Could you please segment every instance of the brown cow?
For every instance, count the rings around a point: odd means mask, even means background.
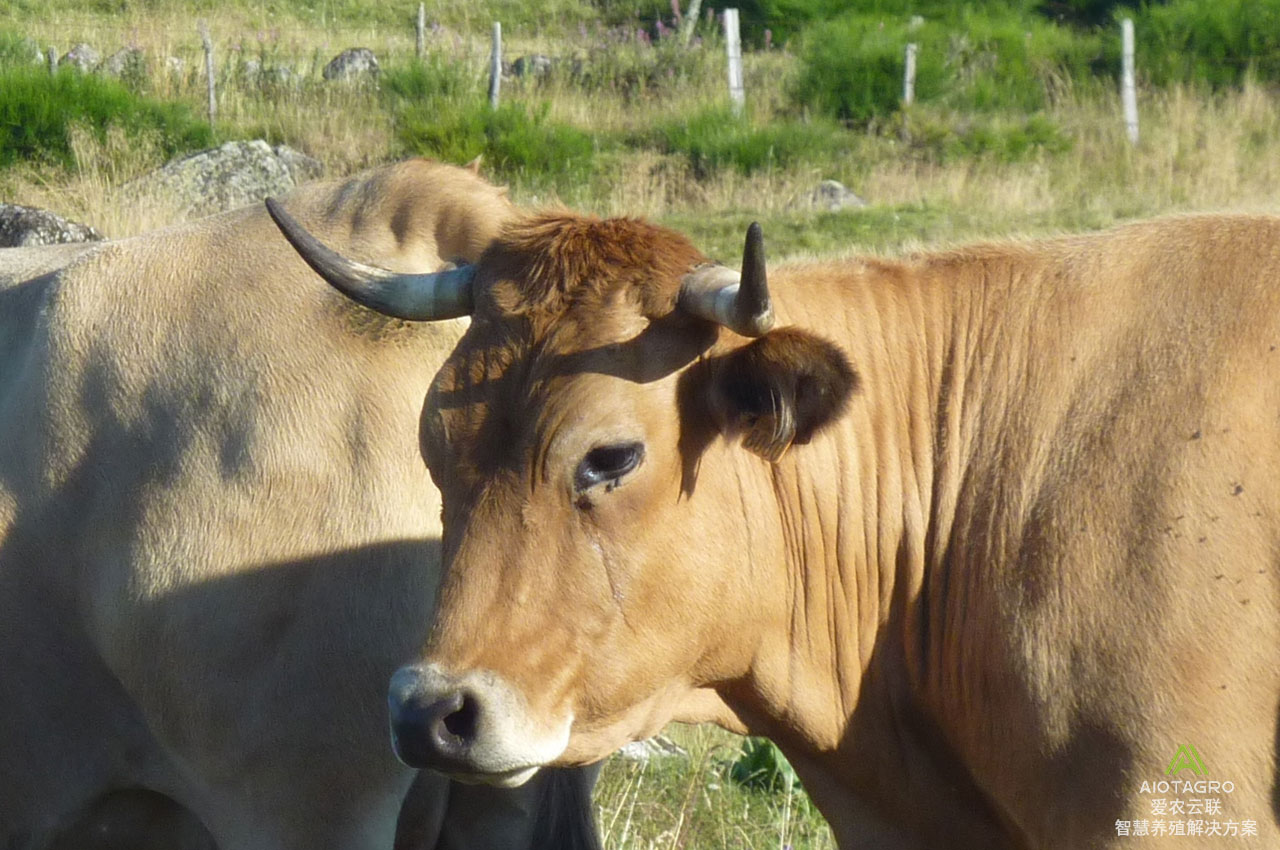
[[[415,658],[426,637],[439,570],[439,498],[417,456],[418,417],[431,375],[461,335],[461,323],[409,326],[355,307],[316,277],[281,240],[259,206],[116,242],[0,251],[0,844],[4,850],[191,850],[388,850],[561,848],[594,841],[580,774],[544,773],[528,791],[457,785],[397,762],[386,738],[385,688],[392,671]],[[502,191],[464,169],[417,159],[346,180],[300,187],[286,202],[299,217],[363,259],[407,269],[478,256],[513,210]]]
[[[709,266],[683,236],[642,222],[552,214],[511,224],[448,301],[472,304],[473,323],[434,381],[422,427],[424,456],[443,495],[445,576],[435,628],[423,661],[393,676],[391,697],[397,746],[408,761],[498,783],[517,782],[539,765],[586,763],[673,720],[714,720],[777,740],[846,848],[1106,848],[1145,833],[1145,846],[1190,847],[1214,830],[1256,831],[1263,847],[1280,846],[1277,738],[1280,686],[1280,218],[1194,216],[1030,244],[984,245],[905,259],[802,263],[775,269],[767,289],[758,229],[751,231],[742,276]],[[369,287],[394,290],[404,318],[430,318],[434,281],[428,276],[368,282],[334,275],[331,281],[368,303]],[[325,256],[297,232],[304,255]]]

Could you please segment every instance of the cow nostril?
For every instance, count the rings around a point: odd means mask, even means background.
[[[465,695],[457,709],[443,717],[443,724],[446,731],[459,743],[467,743],[474,740],[476,733],[479,710],[478,702],[472,695]]]

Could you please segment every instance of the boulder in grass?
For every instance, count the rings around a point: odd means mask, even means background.
[[[184,217],[198,217],[261,202],[266,197],[285,193],[302,183],[320,176],[323,170],[321,162],[283,145],[272,146],[263,140],[231,142],[172,161],[161,168],[126,184],[123,190],[170,204]]]
[[[25,247],[81,242],[100,241],[105,237],[91,226],[70,221],[54,213],[38,208],[14,204],[0,203],[0,248]]]
[[[139,48],[131,47],[126,47],[115,52],[101,63],[97,70],[101,73],[116,77],[139,79],[145,77],[147,72],[147,63],[145,55]]]
[[[332,59],[323,69],[322,74],[324,80],[353,82],[361,80],[375,79],[380,70],[378,62],[373,52],[367,48],[358,47],[345,50]]]
[[[93,70],[100,64],[101,56],[92,46],[86,43],[79,43],[72,47],[59,61],[59,66],[69,66],[86,73]]]
[[[540,54],[532,54],[517,58],[512,65],[511,72],[517,77],[525,77],[540,78],[548,76],[554,67],[554,62],[550,57]]]
[[[836,180],[827,179],[822,181],[809,193],[805,197],[802,205],[813,209],[833,212],[848,209],[855,209],[867,206],[867,202]]]

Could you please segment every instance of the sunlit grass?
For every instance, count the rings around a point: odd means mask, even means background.
[[[742,739],[712,727],[690,727],[668,726],[667,735],[687,751],[687,757],[660,757],[641,763],[614,756],[606,764],[594,796],[597,816],[606,850],[667,850],[671,848],[743,848],[747,850],[833,850],[835,845],[826,824],[800,787],[767,791],[748,789],[728,778],[729,766],[739,756]]]

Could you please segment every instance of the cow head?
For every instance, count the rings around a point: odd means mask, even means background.
[[[838,347],[800,329],[774,329],[759,227],[749,229],[742,273],[710,264],[683,236],[640,221],[548,214],[517,222],[489,247],[478,264],[437,275],[397,275],[356,265],[328,252],[275,209],[285,235],[329,282],[371,308],[416,320],[471,313],[471,327],[434,380],[421,422],[422,451],[443,497],[445,570],[435,627],[422,662],[400,669],[391,682],[390,702],[397,753],[409,764],[496,783],[517,784],[542,765],[591,762],[673,720],[725,719],[719,694],[748,673],[760,629],[753,595],[771,591],[761,576],[777,574],[784,554],[767,532],[769,466],[841,413],[856,376]]]

